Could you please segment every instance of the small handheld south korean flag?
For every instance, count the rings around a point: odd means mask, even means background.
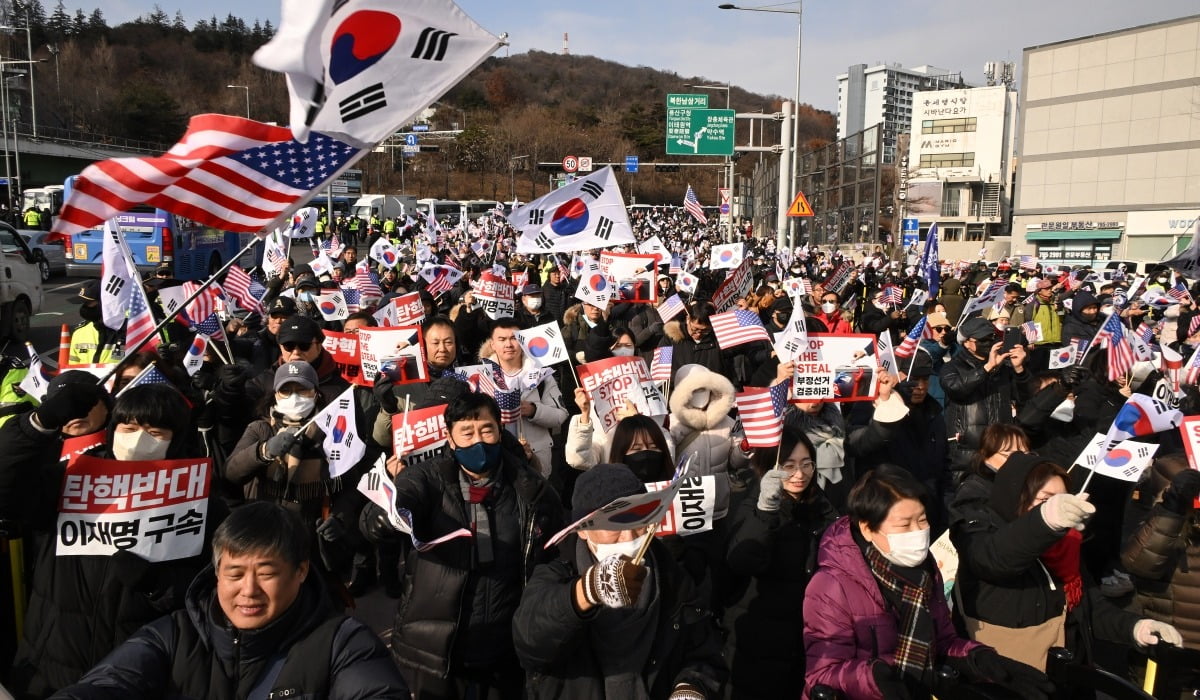
[[[193,376],[203,365],[205,354],[210,340],[209,336],[202,333],[197,333],[183,359],[183,364],[189,376]]]
[[[550,193],[513,212],[508,218],[509,223],[521,233],[516,246],[518,253],[574,252],[623,244],[636,244],[624,203],[611,167],[607,167]]]
[[[43,363],[31,344],[26,343],[29,356],[28,372],[19,384],[19,388],[27,394],[40,402],[44,398],[51,377],[47,375]]]
[[[315,230],[315,226],[318,216],[318,210],[314,207],[304,207],[295,212],[291,217],[290,228],[290,239],[302,239],[311,238]]]
[[[561,330],[557,322],[552,322],[521,331],[517,330],[515,334],[525,353],[540,367],[548,367],[554,364],[569,360],[568,352],[563,339]]]
[[[574,296],[584,302],[602,309],[607,309],[612,293],[613,285],[606,275],[602,274],[599,262],[591,258],[587,258],[584,262],[584,267]]]
[[[324,294],[320,294],[316,296],[317,309],[326,321],[345,320],[349,315],[348,307],[343,293],[339,290]]]
[[[358,435],[355,413],[354,387],[350,386],[340,396],[324,408],[314,419],[315,424],[326,435],[322,444],[328,462],[330,477],[335,478],[345,473],[362,459],[365,453],[365,441]]]

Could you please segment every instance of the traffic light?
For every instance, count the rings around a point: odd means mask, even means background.
[[[419,152],[438,152],[440,148],[438,145],[419,145]]]
[[[561,164],[557,163],[538,163],[537,168],[539,171],[546,172],[561,172],[562,168]]]
[[[680,168],[679,164],[656,164],[655,167],[656,172],[679,172]]]

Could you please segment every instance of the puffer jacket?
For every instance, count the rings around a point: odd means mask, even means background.
[[[815,571],[818,546],[824,530],[837,519],[837,512],[814,481],[798,500],[784,496],[779,511],[765,512],[758,509],[759,484],[755,484],[737,506],[731,520],[727,559],[732,574],[737,578],[736,599],[726,609],[724,620],[728,635],[725,647],[730,666],[734,697],[748,699],[796,698],[802,690],[803,678],[795,671],[804,665],[802,619],[795,605]]]
[[[168,697],[183,700],[230,700],[247,697],[281,651],[288,652],[271,686],[275,697],[294,696],[316,700],[385,699],[403,700],[411,697],[406,684],[378,637],[363,622],[334,613],[317,575],[311,572],[302,585],[299,597],[280,617],[262,629],[239,631],[226,624],[215,600],[215,576],[211,566],[194,580],[187,592],[186,608],[146,625],[76,683],[54,695],[55,700],[149,700]]]
[[[582,546],[573,535],[565,540],[561,549],[571,556],[536,567],[511,625],[520,663],[528,671],[527,698],[540,699],[605,700],[605,677],[599,656],[607,651],[596,647],[589,632],[596,618],[621,616],[622,610],[597,609],[581,615],[572,602],[573,588],[582,571],[593,563],[591,557],[579,554]],[[653,621],[653,640],[641,676],[650,699],[666,699],[678,683],[688,683],[700,689],[706,698],[714,698],[727,675],[719,634],[707,598],[677,563],[661,540],[652,541],[647,557],[657,579],[657,619]],[[614,656],[626,653],[626,649],[611,649]]]
[[[1197,525],[1195,513],[1185,518],[1156,504],[1142,524],[1129,538],[1122,553],[1122,564],[1134,579],[1136,594],[1135,605],[1146,617],[1174,625],[1183,636],[1185,647],[1195,650],[1200,649],[1200,529]]]
[[[956,519],[950,532],[952,541],[960,556],[956,584],[963,614],[975,619],[1009,628],[1035,627],[1062,613],[1067,603],[1062,583],[1039,558],[1065,535],[1047,525],[1039,508],[1015,516],[1020,493],[1027,475],[1043,458],[1029,454],[1015,453],[996,474],[986,509],[978,507],[968,519]],[[1083,571],[1083,599],[1067,616],[1066,633],[1067,646],[1082,660],[1092,659],[1091,640],[1097,636],[1116,643],[1130,643],[1138,616],[1115,608],[1088,579]]]
[[[1002,365],[989,372],[984,370],[985,360],[980,360],[963,348],[942,370],[941,383],[946,395],[945,417],[948,436],[958,436],[955,446],[951,451],[951,469],[958,471],[964,470],[980,444],[983,432],[990,424],[1014,423],[1013,403],[1019,407],[1032,396],[1036,386],[1032,372],[1027,370],[1017,373],[1010,367]]]
[[[564,525],[560,497],[519,454],[514,438],[504,440],[503,462],[496,477],[508,495],[499,494],[492,529],[497,561],[485,571],[479,568],[472,538],[455,538],[425,552],[410,549],[406,561],[403,591],[394,622],[390,645],[399,665],[441,678],[466,665],[484,666],[497,662],[508,663],[513,658],[511,622],[524,586],[536,565],[552,560],[558,553],[557,547],[544,548],[546,541]],[[397,504],[412,511],[415,535],[425,542],[470,525],[459,476],[460,468],[451,456],[445,455],[405,468],[396,479]],[[517,557],[514,561],[505,543],[515,546]]]
[[[804,700],[810,698],[809,689],[818,684],[828,685],[850,698],[882,698],[870,668],[876,659],[894,665],[899,634],[896,614],[885,600],[860,548],[853,538],[849,517],[842,517],[827,529],[822,539],[817,561],[819,569],[809,583],[804,596],[803,610],[806,662]],[[924,565],[934,577],[933,597],[929,604],[934,632],[932,650],[937,660],[964,657],[981,644],[957,637],[944,595],[942,577],[929,556]]]
[[[731,486],[730,475],[746,467],[749,462],[748,456],[741,448],[742,434],[735,433],[736,423],[728,415],[734,404],[734,387],[728,379],[712,371],[695,371],[673,387],[669,401],[670,415],[670,436],[675,445],[677,461],[690,459],[689,476],[716,475],[716,501],[714,519],[724,518],[728,512]],[[709,389],[710,395],[709,402],[702,408],[694,408],[688,404],[694,390]]]

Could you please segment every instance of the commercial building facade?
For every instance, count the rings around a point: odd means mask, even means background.
[[[898,134],[907,131],[910,121],[916,92],[967,87],[959,73],[927,65],[905,68],[899,64],[881,64],[873,66],[859,64],[848,67],[847,72],[838,76],[838,139],[843,139],[878,124],[882,125],[883,135],[882,163],[895,163]]]
[[[1023,56],[1019,149],[1013,233],[1013,253],[1034,254],[1043,262],[1103,266],[1111,260],[1158,261],[1186,247],[1197,230],[1196,218],[1200,211],[1200,19],[1198,15],[1025,49]]]

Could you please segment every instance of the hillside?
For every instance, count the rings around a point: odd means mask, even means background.
[[[559,161],[567,154],[590,156],[599,161],[622,162],[627,155],[637,155],[645,162],[684,160],[664,155],[665,95],[689,91],[687,83],[712,84],[703,77],[685,77],[647,67],[632,67],[590,56],[569,56],[536,51],[505,58],[491,57],[443,98],[430,126],[434,129],[464,128],[455,140],[422,140],[439,148],[406,159],[402,175],[398,148],[370,154],[362,162],[365,190],[404,191],[421,196],[459,198],[526,199],[547,192],[549,175],[532,164]],[[189,115],[209,111],[250,115],[257,120],[287,122],[287,93],[282,77],[257,68],[249,61],[254,50],[272,36],[272,25],[232,17],[203,19],[189,28],[179,12],[172,21],[163,11],[109,29],[100,10],[71,14],[60,4],[48,18],[35,0],[32,9],[34,59],[46,59],[35,68],[38,125],[166,144],[178,139]],[[715,203],[718,168],[683,168],[681,173],[656,173],[647,168],[635,176],[621,175],[625,196],[652,203],[679,203],[686,183],[691,183],[704,203]],[[801,109],[801,143],[813,145],[834,138],[835,116],[806,107]],[[735,86],[730,91],[731,106],[740,112],[777,112],[780,98],[753,94]],[[8,55],[24,56],[24,43],[9,36]],[[765,143],[778,143],[778,123],[766,123]],[[22,16],[24,4],[0,0],[0,9]],[[710,105],[724,107],[723,90],[710,90]],[[749,126],[738,123],[738,143],[747,143]],[[20,101],[28,95],[13,89],[13,96]],[[748,175],[750,158],[738,173]],[[761,129],[756,125],[756,143],[761,143]],[[715,157],[692,161],[720,162]]]

